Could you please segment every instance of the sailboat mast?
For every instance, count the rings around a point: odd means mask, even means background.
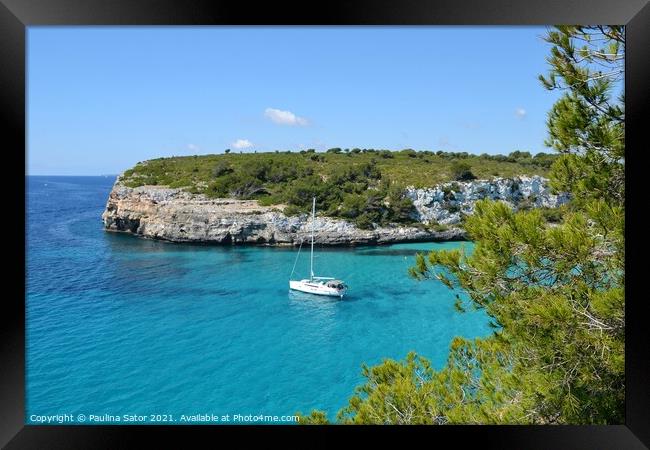
[[[314,197],[313,196],[312,218],[311,242],[311,250],[310,271],[310,281],[313,281],[314,274],[313,269],[313,260],[314,238],[314,233],[315,211],[315,202],[316,198]]]

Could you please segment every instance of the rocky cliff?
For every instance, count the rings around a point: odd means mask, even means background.
[[[251,243],[255,244],[296,245],[310,238],[311,221],[308,216],[285,216],[282,212],[283,206],[261,206],[253,200],[212,199],[180,190],[157,186],[125,187],[118,178],[111,192],[102,217],[106,230],[128,232],[139,236],[176,242],[187,242],[225,244]],[[550,194],[544,180],[538,177],[522,178],[512,180],[477,181],[466,183],[452,183],[429,189],[407,189],[407,195],[413,200],[417,213],[416,219],[423,223],[457,224],[460,220],[460,212],[471,213],[474,201],[486,197],[507,201],[515,206],[523,200],[533,201],[534,205],[555,206],[567,200]],[[446,231],[434,231],[420,227],[406,226],[378,227],[372,230],[361,230],[345,220],[318,216],[314,225],[316,241],[322,245],[354,245],[417,241],[441,241],[466,239],[466,233],[461,229],[453,226]]]
[[[462,214],[472,215],[476,201],[483,199],[499,200],[505,202],[515,209],[523,207],[545,207],[556,208],[570,199],[567,193],[553,194],[546,179],[538,176],[522,176],[513,178],[496,178],[492,180],[478,180],[467,182],[452,182],[425,189],[408,188],[406,194],[413,202],[417,212],[413,218],[423,223],[456,224],[461,222]]]

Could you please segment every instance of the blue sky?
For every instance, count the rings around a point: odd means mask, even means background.
[[[163,156],[220,153],[227,148],[237,151],[297,150],[309,148],[324,150],[331,147],[463,151],[474,153],[508,153],[515,150],[552,152],[544,146],[546,113],[560,94],[544,90],[536,77],[548,70],[549,45],[542,40],[546,28],[542,27],[29,27],[27,48],[28,90],[28,132],[27,173],[35,175],[85,175],[116,174],[145,159]]]

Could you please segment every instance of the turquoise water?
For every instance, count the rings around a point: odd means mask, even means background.
[[[361,363],[378,364],[385,358],[402,359],[411,349],[430,359],[437,368],[444,364],[453,336],[477,337],[491,333],[483,312],[459,313],[453,309],[453,296],[439,281],[415,282],[405,275],[415,252],[435,248],[456,248],[461,243],[426,243],[344,249],[316,248],[315,267],[317,274],[341,277],[351,286],[345,300],[288,293],[288,279],[297,253],[295,249],[252,247],[220,247],[163,243],[103,231],[100,217],[114,179],[103,177],[28,177],[28,230],[26,326],[26,423],[40,423],[45,415],[68,414],[76,424],[80,413],[88,424],[90,415],[105,416],[141,415],[144,422],[160,420],[150,414],[169,415],[176,424],[183,415],[290,415],[318,408],[334,417],[361,382]],[[298,275],[308,275],[309,254],[304,248],[297,265]],[[96,418],[96,422],[113,423],[110,416]]]

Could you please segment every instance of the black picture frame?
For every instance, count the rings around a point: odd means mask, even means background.
[[[375,0],[266,3],[252,4],[230,0],[195,1],[143,0],[0,0],[0,114],[5,130],[5,158],[11,155],[11,162],[4,165],[5,182],[10,185],[12,216],[4,222],[5,240],[14,244],[3,273],[17,289],[12,295],[5,291],[2,302],[0,347],[1,357],[0,445],[11,448],[122,448],[134,446],[137,439],[153,439],[171,444],[171,436],[215,443],[215,433],[236,432],[243,444],[254,436],[249,429],[265,434],[284,433],[306,438],[316,431],[324,437],[356,434],[363,437],[410,434],[416,432],[426,439],[451,441],[458,445],[475,443],[483,448],[513,448],[634,449],[650,447],[650,372],[649,329],[644,312],[646,300],[641,284],[643,267],[639,264],[646,250],[640,231],[644,209],[641,156],[647,145],[641,134],[650,103],[650,5],[647,0],[622,1],[582,0],[569,3],[558,0],[538,0],[516,3],[511,0],[442,0],[436,1],[400,0]],[[626,317],[626,417],[624,425],[583,426],[463,426],[415,427],[175,426],[40,426],[24,424],[25,388],[24,384],[25,342],[25,241],[17,238],[25,229],[25,157],[17,149],[26,149],[26,89],[26,27],[41,25],[529,25],[574,24],[626,24],[626,202]]]

